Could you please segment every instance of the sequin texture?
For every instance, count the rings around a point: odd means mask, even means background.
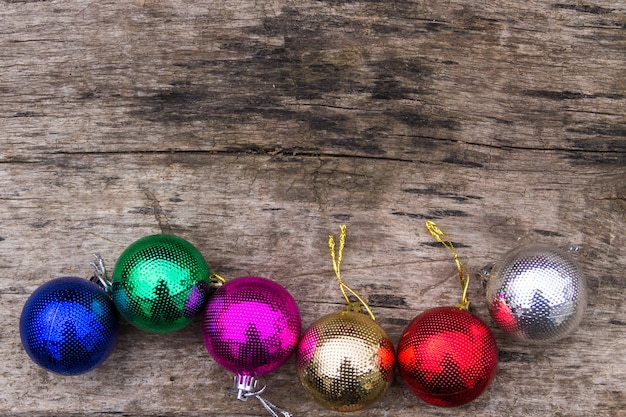
[[[71,277],[62,277],[49,281],[33,292],[24,305],[20,320],[20,333],[22,343],[27,353],[33,361],[46,370],[63,375],[75,375],[87,372],[97,367],[107,358],[114,348],[118,331],[118,318],[112,301],[109,296],[101,287],[83,278]]]
[[[266,278],[249,276],[233,279],[217,289],[207,304],[202,327],[203,338],[207,349],[216,362],[226,369],[236,374],[259,376],[270,372],[281,366],[292,354],[297,344],[301,329],[301,318],[297,304],[289,292],[277,283]]]
[[[305,389],[319,404],[336,411],[357,411],[372,405],[385,393],[393,378],[395,363],[395,353],[392,343],[382,328],[367,315],[355,312],[344,311],[326,315],[315,322],[305,331],[298,346],[296,357],[296,367],[299,379]]]
[[[428,310],[417,316],[408,326],[401,337],[398,348],[398,361],[400,374],[405,382],[416,396],[431,404],[444,407],[457,406],[465,404],[480,396],[491,383],[495,375],[498,359],[498,352],[495,339],[487,326],[478,317],[467,311],[456,307],[440,307]]]
[[[130,323],[143,330],[156,333],[173,332],[186,326],[201,313],[210,294],[209,269],[202,255],[192,244],[181,238],[170,235],[152,235],[140,239],[132,244],[122,253],[114,268],[112,290],[113,299],[119,311]]]
[[[490,314],[497,325],[510,335],[528,342],[547,342],[557,340],[570,334],[581,322],[587,301],[587,288],[586,279],[569,255],[560,249],[545,244],[528,244],[517,248],[504,255],[502,259],[494,264],[489,273],[486,291]]]

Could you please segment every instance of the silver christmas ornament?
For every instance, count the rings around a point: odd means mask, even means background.
[[[568,252],[558,248],[543,244],[527,244],[514,249],[507,253],[498,261],[482,269],[483,278],[486,283],[486,293],[491,317],[502,330],[520,340],[535,343],[543,343],[563,338],[575,330],[581,321],[587,302],[587,281]]]

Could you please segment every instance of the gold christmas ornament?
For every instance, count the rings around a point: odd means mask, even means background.
[[[395,362],[395,354],[393,345],[384,330],[377,324],[370,308],[358,294],[343,282],[340,273],[340,267],[346,235],[346,226],[342,224],[341,229],[339,253],[335,254],[335,243],[333,235],[329,236],[329,246],[334,270],[347,305],[344,311],[329,314],[319,319],[307,329],[300,340],[296,354],[297,375],[305,390],[320,404],[332,410],[345,412],[361,410],[373,404],[385,393],[393,378]],[[351,302],[346,291],[353,295],[359,302]],[[361,309],[361,304],[367,311],[366,315]]]

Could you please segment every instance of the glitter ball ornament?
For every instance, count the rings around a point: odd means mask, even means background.
[[[239,400],[245,401],[248,397],[257,397],[268,410],[278,410],[287,416],[287,413],[260,397],[265,387],[257,389],[259,382],[258,377],[273,371],[285,363],[295,350],[301,331],[301,319],[299,309],[294,299],[287,290],[275,282],[261,277],[247,276],[230,280],[217,289],[206,306],[202,328],[203,337],[206,348],[215,361],[227,370],[235,374],[235,394]]]
[[[27,353],[33,361],[46,370],[63,375],[78,375],[89,371],[97,367],[107,358],[114,348],[118,331],[118,319],[115,307],[109,295],[98,285],[83,278],[71,277],[64,277],[51,280],[35,290],[24,305],[20,320],[20,333],[22,343]]]
[[[401,337],[398,347],[398,360],[400,375],[413,393],[421,399],[431,404],[444,407],[463,405],[480,396],[493,380],[497,368],[498,354],[495,340],[487,325],[469,311],[456,307],[438,307],[426,311],[416,317],[408,326]]]
[[[124,251],[116,263],[113,274],[112,293],[115,304],[122,315],[135,326],[146,331],[157,333],[164,333],[178,330],[186,326],[203,310],[210,293],[209,270],[201,254],[192,244],[181,238],[170,235],[152,235],[137,240]]]
[[[260,277],[249,276],[235,279],[227,282],[216,290],[206,307],[202,329],[205,344],[210,354],[222,367],[236,374],[261,375],[271,372],[279,367],[290,357],[294,350],[300,335],[301,321],[299,310],[295,301],[288,291],[278,284],[268,279]]]
[[[421,399],[433,405],[444,407],[459,406],[474,400],[486,390],[494,378],[498,361],[498,352],[495,339],[485,323],[468,311],[469,303],[466,295],[469,282],[469,274],[466,268],[460,261],[452,244],[440,228],[431,221],[427,221],[426,227],[436,239],[444,245],[454,256],[463,289],[462,301],[457,307],[440,307],[427,310],[412,320],[403,333],[398,346],[398,364],[401,377],[414,394]]]
[[[341,229],[339,255],[335,255],[333,235],[329,237],[329,245],[334,269],[348,306],[345,311],[328,314],[314,322],[304,333],[298,345],[296,356],[297,375],[305,390],[320,404],[330,409],[343,412],[360,410],[373,404],[386,392],[394,376],[395,356],[393,345],[384,330],[377,324],[371,311],[362,298],[342,281],[339,268],[346,236],[346,226],[342,224]],[[346,290],[356,297],[366,308],[369,315],[364,314],[361,310],[359,302],[351,302],[346,294]]]
[[[558,248],[542,244],[527,244],[512,250],[506,254],[497,262],[483,269],[486,282],[486,293],[491,316],[497,325],[507,333],[522,341],[538,343],[557,340],[571,334],[581,322],[587,301],[587,286],[585,278],[569,254]]]
[[[298,347],[296,361],[298,378],[307,392],[320,404],[330,409],[338,411],[357,411],[373,404],[385,393],[393,378],[395,362],[394,348],[388,336],[378,324],[363,313],[344,311],[329,314],[316,321],[304,333]]]

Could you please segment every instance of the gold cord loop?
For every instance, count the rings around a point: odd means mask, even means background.
[[[333,235],[329,235],[328,243],[334,271],[339,283],[340,289],[346,301],[348,310],[363,312],[359,305],[359,303],[365,308],[371,319],[375,321],[375,317],[369,306],[361,296],[344,282],[341,277],[340,268],[342,260],[343,250],[345,246],[346,236],[347,236],[346,229],[347,229],[346,225],[340,225],[339,249],[337,253],[335,243],[335,239]],[[351,302],[346,290],[358,300],[358,302]]]
[[[220,286],[226,283],[228,281],[227,280],[218,274],[213,272],[211,272],[209,277],[209,281],[215,286]]]
[[[458,307],[465,310],[469,309],[470,302],[467,297],[467,293],[470,279],[469,272],[466,266],[460,261],[457,253],[452,243],[442,230],[431,220],[427,220],[425,227],[437,241],[443,244],[453,255],[455,263],[456,263],[459,276],[463,291],[461,301],[458,305]]]

